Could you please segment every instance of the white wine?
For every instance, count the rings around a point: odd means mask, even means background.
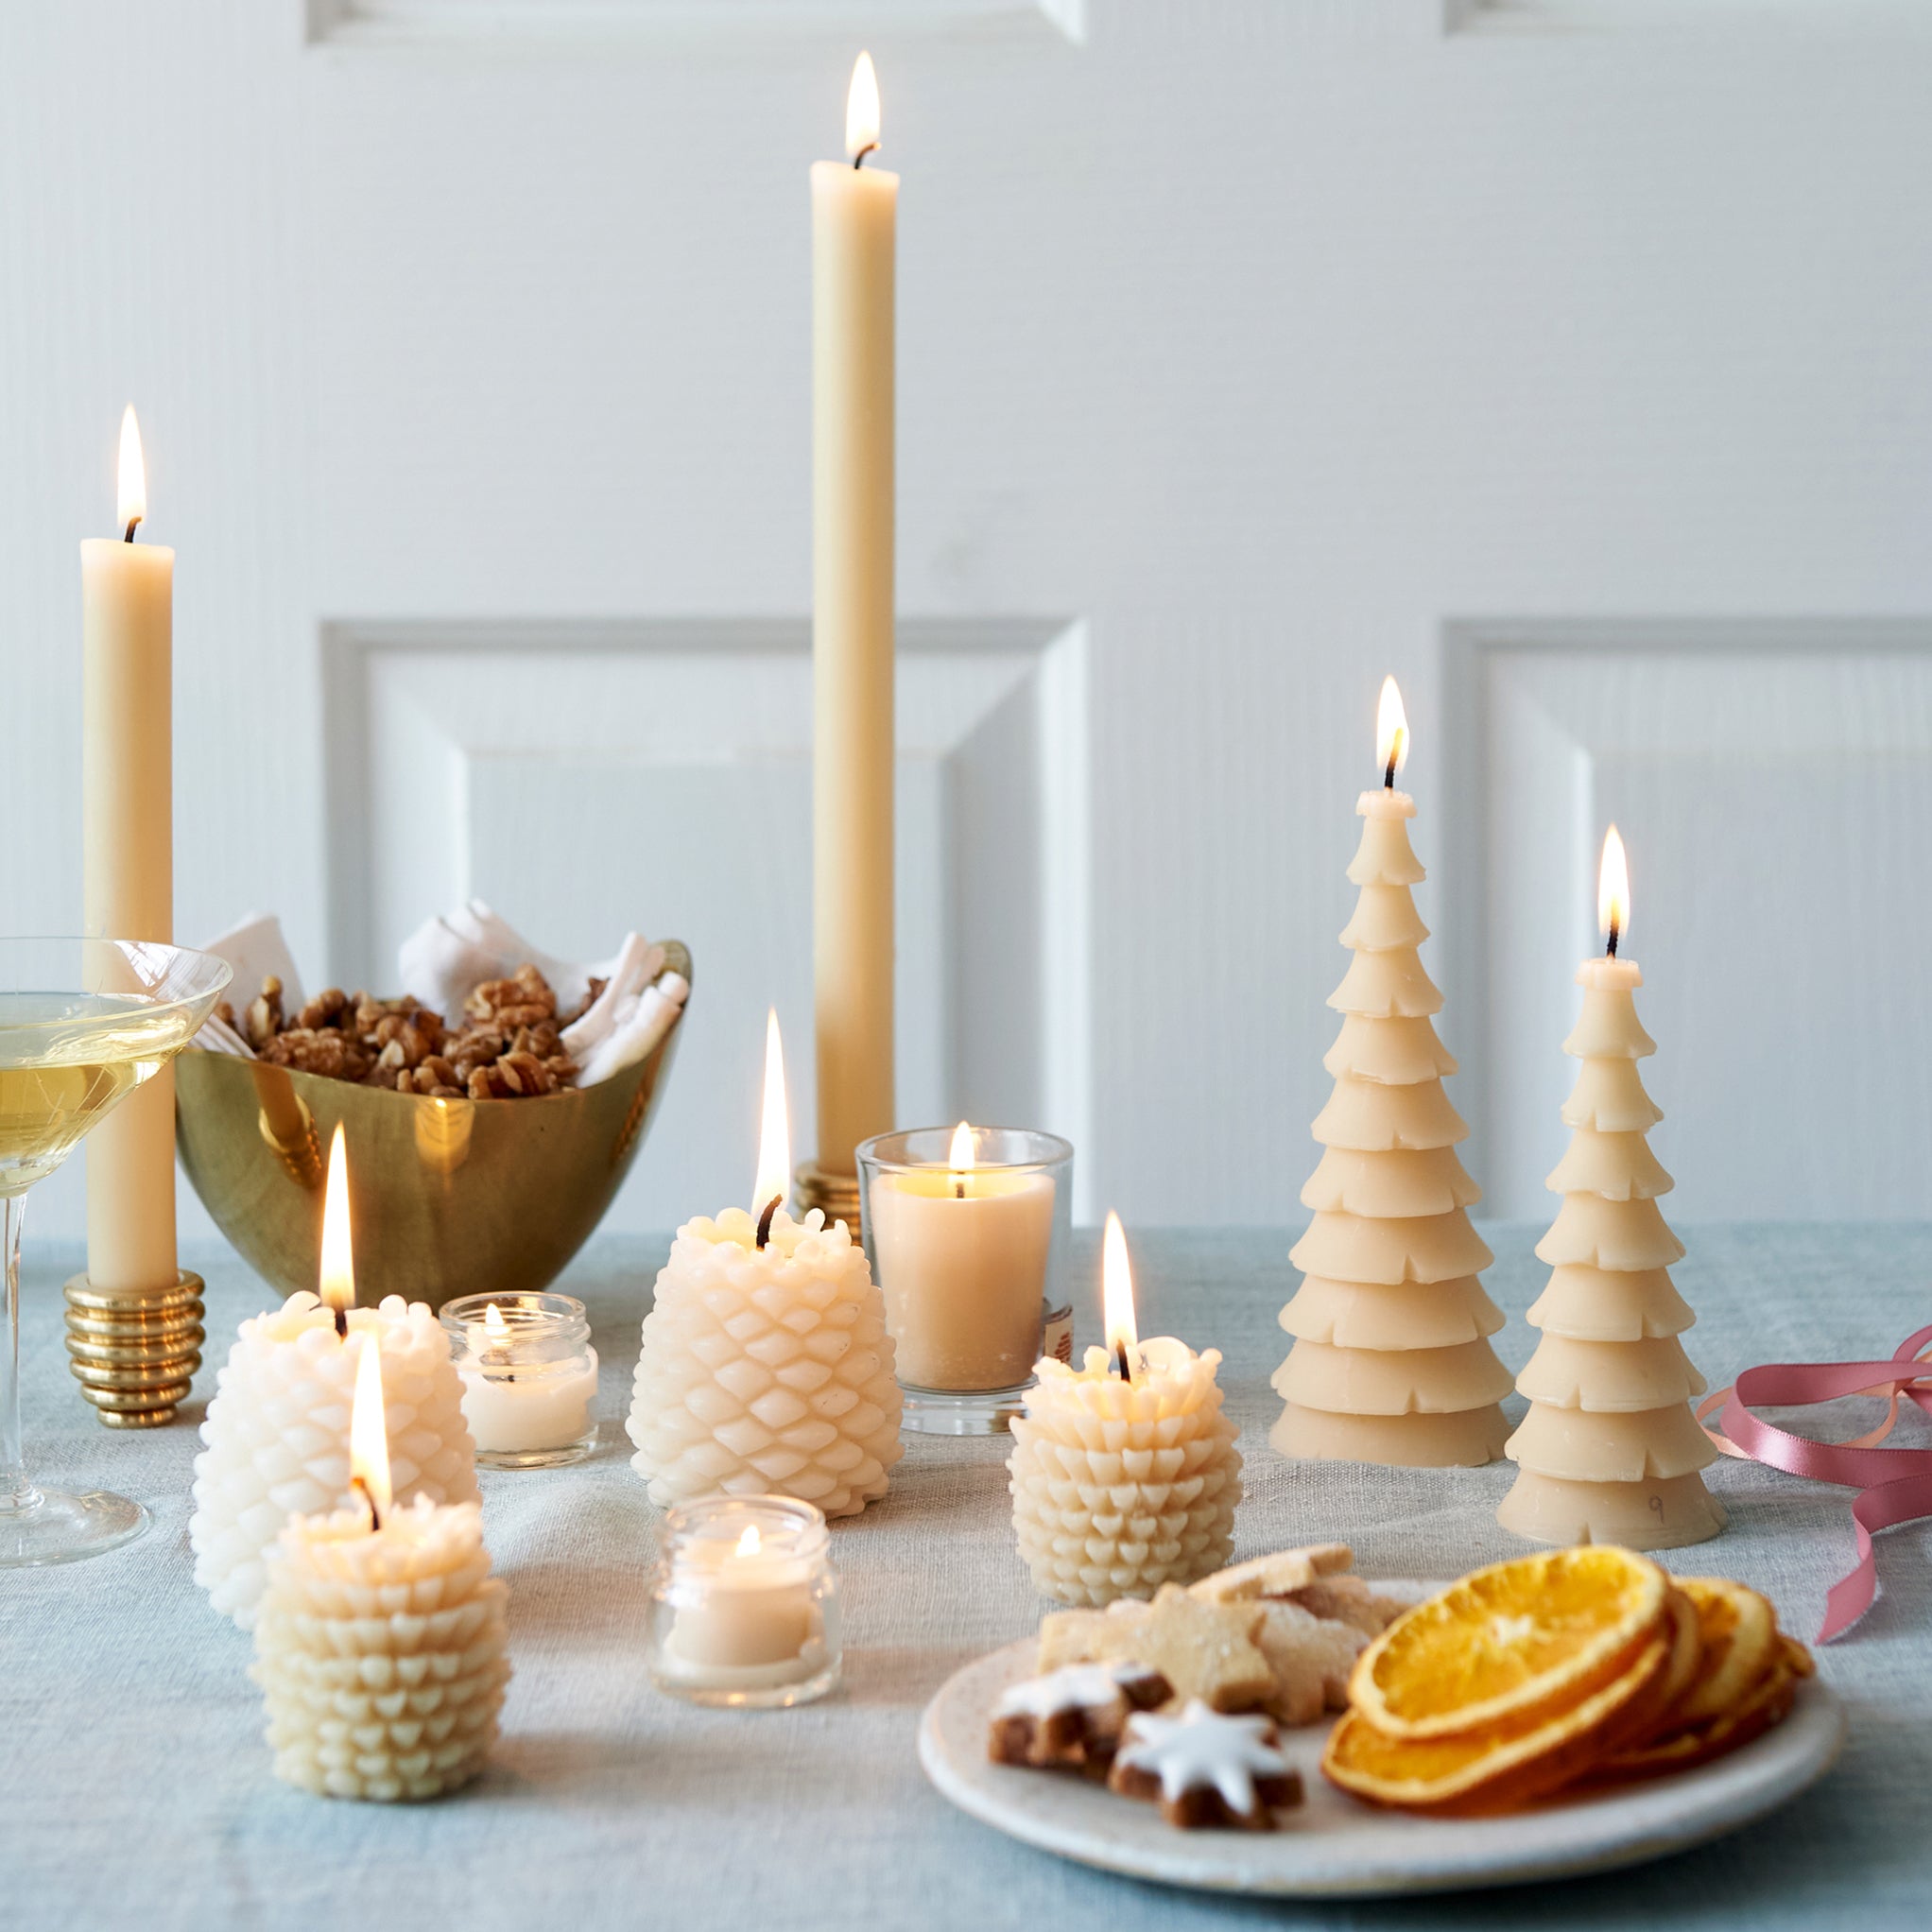
[[[20,1195],[56,1167],[100,1116],[166,1062],[184,1042],[194,1021],[179,1004],[99,993],[45,993],[23,991],[0,992],[0,1195]]]

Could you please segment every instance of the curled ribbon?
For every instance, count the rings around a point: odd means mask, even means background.
[[[1889,1360],[1829,1364],[1768,1364],[1748,1370],[1729,1388],[1705,1398],[1695,1412],[1700,1423],[1721,1406],[1721,1427],[1705,1431],[1723,1453],[1814,1479],[1860,1490],[1852,1507],[1858,1561],[1828,1593],[1826,1613],[1816,1641],[1830,1642],[1870,1609],[1877,1590],[1872,1537],[1879,1530],[1932,1516],[1932,1448],[1878,1447],[1896,1422],[1902,1396],[1932,1417],[1932,1324],[1904,1340]],[[1858,1393],[1888,1396],[1887,1418],[1874,1429],[1843,1443],[1823,1442],[1768,1424],[1751,1411],[1757,1406],[1806,1406]]]

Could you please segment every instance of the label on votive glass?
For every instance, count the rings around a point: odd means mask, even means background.
[[[1041,1355],[1056,1359],[1071,1367],[1073,1349],[1073,1316],[1071,1304],[1064,1304],[1059,1308],[1044,1308]]]

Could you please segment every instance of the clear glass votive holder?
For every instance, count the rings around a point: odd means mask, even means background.
[[[837,1684],[842,1663],[838,1575],[831,1561],[826,1518],[812,1503],[777,1495],[717,1495],[668,1509],[664,1518],[649,1608],[647,1652],[649,1673],[658,1689],[694,1703],[749,1709],[781,1708],[819,1699]]]
[[[584,1303],[567,1295],[539,1292],[506,1295],[471,1295],[448,1302],[439,1317],[451,1340],[452,1356],[463,1388],[462,1409],[475,1443],[477,1465],[500,1470],[553,1467],[582,1461],[595,1448],[598,1357],[589,1340],[590,1328]]]
[[[954,1164],[957,1129],[935,1126],[872,1137],[858,1147],[863,1244],[883,1294],[904,1402],[903,1429],[916,1433],[971,1435],[1002,1433],[1020,1411],[1042,1354],[1071,1354],[1071,1310],[1062,1277],[1070,1236],[1073,1147],[1060,1136],[1026,1129],[972,1128],[973,1164]]]

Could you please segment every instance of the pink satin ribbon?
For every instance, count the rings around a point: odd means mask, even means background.
[[[1858,1554],[1857,1564],[1828,1592],[1826,1613],[1816,1641],[1830,1642],[1869,1610],[1877,1593],[1872,1536],[1884,1528],[1932,1516],[1932,1448],[1878,1447],[1896,1422],[1902,1396],[1932,1417],[1932,1324],[1904,1340],[1889,1360],[1830,1364],[1768,1364],[1743,1371],[1733,1387],[1706,1397],[1695,1411],[1700,1423],[1721,1406],[1721,1429],[1705,1429],[1721,1452],[1814,1479],[1860,1490],[1852,1509]],[[1879,1427],[1843,1443],[1824,1442],[1777,1427],[1751,1413],[1754,1407],[1807,1406],[1856,1394],[1888,1396],[1888,1413]]]

